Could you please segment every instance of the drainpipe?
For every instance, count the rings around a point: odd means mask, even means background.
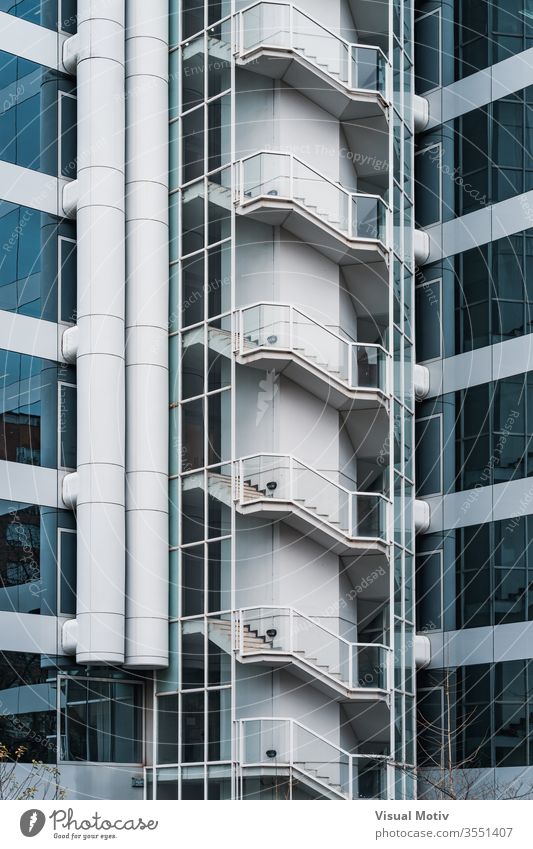
[[[168,260],[168,0],[129,0],[126,10],[126,272],[126,412],[128,425],[126,444],[126,634],[125,665],[130,668],[165,668],[168,663]]]
[[[65,331],[62,348],[66,359],[77,364],[77,471],[63,478],[63,502],[77,512],[77,618],[66,623],[63,630],[63,649],[68,653],[75,653],[78,664],[120,664],[124,662],[125,566],[125,388],[124,338],[125,305],[124,136],[124,0],[78,0],[78,33],[64,43],[63,63],[68,73],[77,74],[78,120],[78,163],[77,180],[66,185],[63,191],[63,214],[77,219],[77,325]]]

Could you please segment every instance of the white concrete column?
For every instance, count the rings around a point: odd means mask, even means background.
[[[125,364],[124,360],[125,282],[125,225],[124,8],[124,0],[78,0],[78,33],[65,44],[64,61],[68,71],[77,73],[78,121],[78,170],[76,182],[65,187],[64,212],[77,215],[77,381],[78,387],[77,474],[65,478],[64,495],[75,499],[77,507],[77,622],[69,624],[66,635],[79,663],[121,664],[124,660],[125,569]]]
[[[126,404],[127,418],[126,459],[126,665],[131,668],[164,668],[168,663],[168,281],[168,0],[130,0],[126,5],[126,247]]]

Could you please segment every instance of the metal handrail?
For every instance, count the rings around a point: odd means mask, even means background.
[[[352,240],[362,240],[379,242],[384,245],[388,240],[389,220],[391,212],[391,208],[379,194],[372,193],[352,192],[348,190],[339,183],[331,179],[301,158],[290,152],[260,149],[240,159],[235,162],[237,182],[237,202],[241,206],[256,202],[259,198],[267,196],[262,192],[253,196],[251,191],[263,188],[263,181],[251,187],[245,192],[244,170],[246,163],[258,157],[263,156],[283,158],[289,161],[288,175],[281,174],[271,178],[270,181],[282,178],[288,179],[289,190],[288,194],[274,195],[277,201],[284,200],[292,203],[338,232],[343,233],[342,229],[337,227],[321,215],[310,210],[306,204],[301,202],[295,197],[294,186],[296,162],[321,181],[327,184],[344,197],[348,214],[347,229],[347,237]],[[379,236],[359,236],[352,233],[353,223],[353,205],[357,203],[358,199],[369,199],[376,202],[376,210],[380,210],[383,214],[384,228],[383,239]],[[269,200],[274,196],[268,196]]]
[[[265,605],[257,605],[240,608],[235,612],[235,618],[238,624],[238,650],[241,655],[262,653],[271,654],[294,654],[296,650],[294,636],[295,620],[303,620],[311,625],[315,629],[319,629],[332,641],[343,644],[347,647],[348,667],[348,673],[343,682],[350,690],[361,691],[377,690],[388,691],[391,673],[390,662],[392,655],[392,648],[382,643],[363,643],[350,641],[298,610],[287,606]],[[265,649],[259,649],[255,651],[245,652],[244,647],[244,628],[246,624],[246,618],[259,620],[260,616],[252,617],[246,617],[246,613],[273,611],[279,616],[286,616],[289,621],[289,646],[277,650],[265,645]],[[384,674],[385,686],[365,687],[353,683],[353,668],[354,652],[358,649],[373,649],[383,651],[385,655]],[[316,668],[318,664],[311,663],[304,656],[301,660]],[[328,672],[322,673],[327,676]]]
[[[312,64],[305,54],[294,47],[294,11],[309,21],[317,28],[321,30],[345,48],[350,57],[353,51],[357,49],[374,50],[383,63],[385,71],[385,83],[383,92],[378,89],[358,89],[353,87],[353,77],[350,65],[349,84],[347,88],[353,90],[374,91],[387,99],[388,80],[391,65],[385,53],[379,46],[370,44],[362,44],[348,41],[328,27],[319,22],[297,6],[287,2],[268,2],[268,0],[259,0],[237,12],[238,20],[238,25],[236,29],[238,33],[238,54],[243,57],[258,50],[259,44],[249,49],[244,49],[244,15],[255,7],[262,6],[282,6],[289,9],[289,26],[288,33],[291,45],[288,49],[293,50]],[[335,75],[326,69],[320,69],[326,75],[335,79]]]
[[[241,464],[246,461],[262,457],[268,457],[289,460],[298,464],[322,479],[327,483],[334,486],[343,491],[348,495],[374,496],[382,500],[387,504],[392,504],[392,500],[388,498],[382,493],[378,493],[366,491],[359,491],[349,490],[341,484],[336,483],[321,472],[308,465],[293,455],[273,453],[274,452],[260,452],[244,456],[239,458],[237,462]]]
[[[269,149],[259,149],[237,161],[237,165],[242,165],[247,161],[260,155],[265,155],[286,157],[299,163],[312,172],[321,180],[325,181],[351,199],[359,197],[364,197],[374,199],[382,203],[385,209],[389,212],[390,208],[380,194],[359,192],[351,192],[344,187],[339,183],[329,177],[304,160],[294,154],[287,151],[280,151]],[[242,189],[242,180],[241,182],[241,191]]]
[[[286,722],[300,728],[322,742],[337,750],[342,755],[350,758],[373,759],[385,762],[391,760],[389,755],[369,753],[351,753],[329,740],[322,735],[306,726],[298,720],[290,717],[257,716],[249,717],[241,718],[238,722],[242,723],[263,721],[268,722]]]
[[[294,336],[295,314],[299,315],[308,323],[312,324],[340,345],[345,346],[349,352],[347,357],[348,367],[348,378],[337,378],[340,382],[348,384],[352,388],[375,389],[387,395],[387,375],[385,369],[384,386],[362,386],[358,383],[353,382],[353,360],[352,353],[359,348],[371,348],[383,354],[386,363],[390,358],[389,352],[379,343],[354,342],[344,338],[339,334],[319,322],[292,304],[272,301],[262,301],[249,304],[236,310],[239,341],[239,353],[244,356],[257,350],[277,347],[283,349],[292,350],[294,346]],[[244,344],[244,317],[246,312],[263,307],[278,307],[289,311],[289,325],[288,329],[289,341],[288,346],[277,346],[261,344],[247,350]],[[313,363],[314,367],[329,375],[329,370],[317,363]],[[306,355],[302,353],[302,359],[307,359]]]
[[[262,604],[260,605],[252,605],[239,608],[236,612],[238,616],[247,611],[266,610],[287,611],[310,622],[314,626],[319,628],[330,636],[350,647],[371,647],[382,648],[388,652],[392,652],[391,647],[381,643],[355,643],[344,638],[306,614],[295,608],[281,605],[272,605]]]
[[[245,727],[247,723],[275,723],[281,725],[285,723],[288,727],[288,758],[282,760],[281,764],[307,775],[315,782],[331,790],[334,789],[318,777],[312,775],[302,768],[302,762],[296,761],[294,755],[295,730],[299,729],[316,741],[327,746],[334,752],[339,764],[344,760],[348,768],[348,791],[347,795],[343,790],[334,791],[344,798],[353,799],[353,768],[359,760],[370,761],[385,765],[390,762],[390,755],[351,753],[314,731],[297,720],[289,717],[249,717],[237,720],[239,727],[238,747],[239,755],[239,767],[248,766],[272,766],[272,760],[246,761],[245,756]],[[275,765],[280,767],[280,760],[275,760]],[[323,765],[334,761],[322,761]]]
[[[381,493],[362,491],[352,491],[330,479],[321,472],[309,466],[293,456],[274,453],[264,452],[242,457],[235,461],[238,466],[238,483],[235,489],[237,498],[241,505],[258,501],[268,500],[270,502],[294,502],[294,476],[295,466],[310,473],[321,480],[327,485],[335,487],[339,493],[344,495],[349,506],[349,520],[345,531],[334,526],[327,517],[321,520],[333,530],[340,533],[345,537],[356,540],[358,539],[377,540],[387,543],[389,535],[389,507],[391,500]],[[285,497],[277,498],[273,496],[267,499],[258,492],[258,498],[244,499],[245,463],[250,460],[263,459],[269,458],[284,461],[289,475],[288,482],[288,492]],[[370,498],[376,499],[376,503],[384,508],[384,522],[380,522],[376,533],[366,534],[357,533],[358,528],[353,526],[352,520],[354,503],[359,498]],[[305,503],[297,506],[316,521],[316,517]]]

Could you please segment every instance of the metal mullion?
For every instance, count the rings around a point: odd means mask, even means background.
[[[177,730],[178,748],[178,761],[179,765],[178,774],[178,794],[181,799],[181,765],[183,761],[182,754],[182,748],[183,744],[182,737],[182,732],[183,700],[181,660],[182,655],[181,650],[181,625],[177,630],[178,634],[177,647],[179,660],[178,675],[178,690],[177,694],[178,710],[178,726]]]
[[[63,679],[59,676],[56,676],[56,759],[56,765],[60,765],[62,758],[61,756],[62,752],[61,741],[62,737],[61,733],[62,727],[61,718],[61,687]],[[67,713],[66,708],[67,704],[67,700],[65,697],[65,739],[67,739],[66,727],[67,723]]]
[[[203,614],[201,618],[203,623],[203,727],[204,731],[203,750],[203,797],[207,800],[206,768],[208,749],[208,701],[206,689],[207,673],[207,623],[205,612],[207,607],[208,577],[208,537],[209,515],[208,478],[207,470],[209,454],[209,405],[207,392],[208,388],[208,367],[209,363],[208,348],[209,288],[209,180],[207,176],[208,168],[209,142],[208,110],[209,70],[208,35],[207,31],[208,21],[208,4],[204,2],[203,63],[204,70],[203,87],[203,125],[204,129],[203,148],[204,220],[204,245],[203,340],[204,344],[203,357],[203,397],[202,401],[203,417],[203,435],[204,443],[203,472],[204,488],[203,497],[204,501],[203,564],[203,602],[202,606]]]
[[[208,757],[209,735],[209,701],[207,685],[208,677],[208,650],[207,627],[207,623],[205,614],[203,618],[204,624],[204,705],[204,739],[203,743],[204,755],[204,798],[207,798],[206,790],[207,792],[206,778]]]
[[[401,121],[396,108],[394,93],[394,49],[393,26],[393,6],[391,2],[388,7],[388,55],[390,63],[391,109],[389,129],[389,177],[388,184],[390,205],[394,210],[394,118],[396,114]],[[388,305],[389,313],[388,319],[389,337],[388,344],[392,359],[390,395],[394,396],[396,389],[394,385],[394,256],[393,250],[389,266],[389,301]],[[388,620],[389,644],[394,648],[394,546],[389,544],[388,549],[389,575]],[[394,500],[394,401],[390,404],[389,423],[389,443],[391,448],[388,473],[390,497]],[[389,750],[393,753],[394,733],[394,714],[395,710],[391,681],[390,685],[391,701],[389,716]],[[390,246],[392,250],[394,241],[394,222],[392,213],[392,224],[389,235]],[[394,509],[390,520],[394,522]],[[389,788],[387,793],[388,797],[392,795]]]

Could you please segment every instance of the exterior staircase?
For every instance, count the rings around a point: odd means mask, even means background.
[[[236,162],[236,192],[235,203],[239,215],[246,215],[273,226],[280,225],[302,240],[311,241],[326,257],[335,256],[341,265],[352,264],[375,255],[384,260],[388,253],[390,209],[380,195],[351,192],[293,154],[280,151],[259,150]]]
[[[347,800],[362,798],[386,799],[386,781],[387,759],[384,755],[362,755],[350,753],[292,718],[260,718],[239,719],[239,763],[241,778],[247,775],[271,775],[277,777],[284,775],[308,788],[311,792],[324,798]]]
[[[386,553],[388,526],[388,500],[378,493],[359,493],[348,490],[290,455],[267,455],[256,455],[236,461],[233,475],[207,471],[208,494],[230,507],[235,501],[237,510],[244,514],[261,512],[265,519],[280,519],[340,554],[347,554],[354,550],[373,550]],[[205,487],[203,472],[183,476],[182,483],[185,492]]]
[[[350,43],[294,5],[285,3],[257,2],[237,13],[237,43],[235,53],[237,63],[249,66],[250,70],[284,80],[289,84],[304,86],[312,100],[322,105],[328,94],[333,112],[338,118],[351,105],[347,118],[383,114],[388,106],[388,82],[390,70],[386,57],[378,47]]]
[[[390,676],[389,664],[390,650],[387,646],[376,643],[352,643],[324,626],[318,621],[294,609],[266,606],[258,608],[243,608],[235,612],[208,618],[209,640],[229,655],[234,653],[240,663],[265,663],[271,666],[291,667],[293,674],[313,684],[336,700],[353,701],[387,701]],[[183,624],[184,632],[190,634],[203,632],[203,620],[189,619]]]

